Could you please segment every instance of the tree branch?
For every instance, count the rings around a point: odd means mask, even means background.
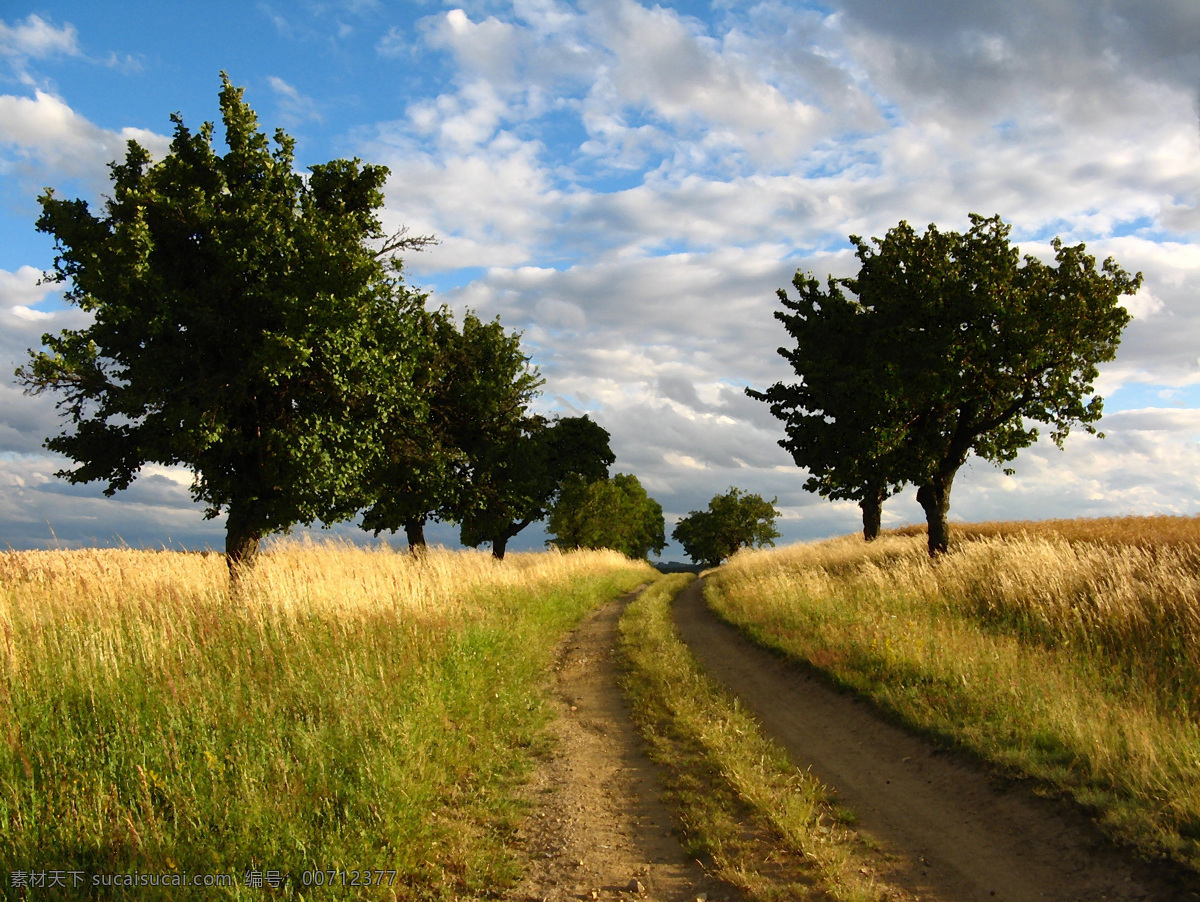
[[[403,226],[384,241],[384,245],[375,254],[376,259],[390,257],[399,251],[410,251],[419,252],[441,243],[434,235],[409,235],[409,226]]]

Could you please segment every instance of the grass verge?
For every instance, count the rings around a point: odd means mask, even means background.
[[[730,696],[705,676],[675,632],[670,617],[670,602],[694,577],[688,574],[663,577],[630,603],[620,623],[620,646],[629,668],[623,682],[637,726],[651,748],[651,754],[667,771],[669,801],[679,813],[688,852],[710,859],[714,872],[757,900],[834,899],[844,902],[860,902],[887,898],[887,889],[870,878],[862,841],[843,822],[847,814],[831,805],[825,789],[811,774],[798,770],[780,747],[762,735],[752,717]]]
[[[1172,529],[1169,540],[1156,544],[1148,530],[1137,530],[1137,542],[1121,541],[1122,528],[1074,526],[1064,535],[986,529],[957,543],[943,559],[931,564],[921,536],[887,536],[869,544],[856,537],[737,556],[709,578],[705,588],[713,610],[760,642],[825,670],[836,682],[855,689],[907,723],[977,755],[1010,775],[1035,777],[1048,792],[1068,794],[1087,807],[1115,840],[1200,871],[1200,603],[1200,555]]]
[[[329,895],[328,883],[346,898],[448,899],[487,894],[515,877],[506,844],[520,814],[517,789],[548,716],[539,687],[558,640],[596,604],[654,576],[650,568],[607,553],[512,555],[499,565],[483,554],[432,552],[424,559],[349,546],[286,544],[265,555],[235,601],[228,596],[222,557],[134,551],[14,552],[0,557],[0,876],[9,897],[205,898],[260,899],[265,889],[293,898]],[[60,894],[47,884],[57,875],[67,886]],[[190,886],[161,885],[163,873]]]

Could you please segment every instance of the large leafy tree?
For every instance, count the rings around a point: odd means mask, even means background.
[[[870,348],[872,319],[858,300],[845,294],[840,283],[831,277],[824,289],[816,279],[798,272],[792,281],[797,295],[794,301],[783,288],[776,292],[785,310],[774,313],[794,341],[794,347],[777,349],[801,378],[795,383],[776,383],[763,392],[747,388],[747,396],[769,403],[772,414],[785,423],[786,437],[778,442],[809,475],[804,488],[829,498],[855,500],[862,510],[864,535],[868,542],[878,536],[883,502],[902,487],[894,460],[897,447],[904,434],[904,417],[886,381],[879,378],[875,368],[863,363],[864,348]]]
[[[539,415],[526,415],[512,428],[478,436],[479,441],[468,450],[471,473],[468,489],[470,500],[461,520],[460,536],[464,544],[474,546],[490,541],[495,558],[503,559],[508,541],[530,525],[546,516],[568,477],[577,476],[589,481],[608,478],[608,470],[615,458],[609,446],[609,433],[586,416],[557,419],[551,423]]]
[[[611,548],[633,558],[646,558],[651,551],[659,555],[665,546],[665,523],[661,506],[650,497],[634,475],[618,474],[612,478],[589,481],[578,475],[566,478],[548,517],[548,528],[553,537],[550,543],[562,550]]]
[[[846,438],[844,460],[834,458],[829,473],[843,492],[862,484],[864,470],[880,474],[891,487],[913,482],[927,519],[929,554],[942,554],[949,546],[948,502],[954,478],[970,453],[1003,466],[1039,437],[1038,424],[1049,425],[1051,438],[1059,447],[1074,426],[1095,434],[1103,403],[1092,391],[1098,364],[1112,359],[1129,316],[1119,299],[1138,290],[1142,274],[1128,275],[1111,257],[1098,266],[1083,244],[1068,247],[1055,238],[1053,265],[1020,253],[1009,242],[1010,227],[999,218],[971,214],[971,228],[966,233],[942,232],[932,224],[922,236],[903,222],[872,243],[851,235],[860,264],[858,276],[836,283],[854,295],[858,311],[850,342],[845,343],[841,371],[870,398],[868,412],[879,416],[867,445]],[[790,394],[786,388],[775,393],[773,411],[786,420],[794,407],[832,422],[862,420],[845,394],[816,399]],[[824,373],[818,354],[810,366],[805,353],[788,357],[800,375]],[[805,314],[819,318],[825,315],[822,297]],[[839,309],[831,284],[829,309]]]
[[[417,318],[423,338],[412,384],[427,414],[417,423],[400,422],[385,431],[379,468],[370,482],[370,503],[364,513],[363,527],[376,532],[404,529],[411,552],[418,553],[425,547],[424,527],[429,520],[463,521],[486,503],[484,473],[498,446],[517,440],[529,423],[528,407],[542,381],[520,348],[520,334],[506,332],[498,320],[486,323],[468,311],[459,330],[447,309],[421,310]]]
[[[713,497],[705,511],[692,511],[677,523],[671,537],[679,542],[692,560],[706,567],[715,567],[742,548],[774,545],[774,541],[780,534],[774,525],[779,512],[774,507],[776,499],[766,502],[761,495],[746,493],[734,486],[727,493]]]
[[[54,390],[72,429],[47,440],[47,447],[78,463],[59,474],[74,483],[106,481],[106,495],[129,486],[145,463],[188,466],[193,472],[192,496],[206,504],[206,517],[227,514],[227,554],[232,569],[252,558],[262,537],[297,523],[330,522],[353,515],[385,426],[420,418],[420,398],[409,389],[419,337],[411,327],[411,312],[421,305],[386,259],[401,246],[419,246],[424,239],[387,241],[377,216],[387,169],[342,159],[311,167],[308,177],[294,170],[292,138],[277,130],[272,147],[238,88],[223,74],[220,98],[226,153],[214,149],[211,123],[193,133],[176,114],[169,154],[157,163],[132,140],[123,162],[112,164],[112,192],[99,216],[82,200],[65,200],[46,190],[37,227],[55,238],[57,252],[52,278],[68,284],[66,297],[94,318],[88,327],[44,336],[45,347],[16,373],[30,392]]]
[[[870,364],[909,416],[899,475],[918,486],[917,498],[926,514],[930,555],[945,553],[949,543],[949,497],[954,477],[970,453],[1002,466],[1038,439],[1040,424],[1050,427],[1050,436],[1058,448],[1075,425],[1095,435],[1103,400],[1092,392],[1098,364],[1113,359],[1130,316],[1119,300],[1140,288],[1141,274],[1130,276],[1110,257],[1098,268],[1083,244],[1068,246],[1054,238],[1054,265],[1018,251],[1009,241],[1010,227],[999,218],[970,214],[971,228],[965,233],[941,232],[933,224],[920,236],[904,221],[870,244],[852,235],[861,266],[857,277],[846,282],[875,319]]]

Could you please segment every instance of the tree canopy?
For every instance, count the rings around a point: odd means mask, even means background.
[[[883,501],[902,487],[891,459],[903,434],[903,418],[888,390],[888,384],[862,356],[870,345],[868,312],[856,299],[847,297],[838,281],[830,277],[824,290],[816,279],[798,272],[792,281],[798,297],[793,301],[784,288],[776,293],[785,310],[774,313],[794,341],[794,347],[777,350],[803,378],[795,384],[776,383],[763,393],[747,387],[746,395],[769,404],[772,414],[785,423],[786,437],[778,442],[809,475],[804,488],[829,498],[857,501],[863,510],[864,534],[868,541],[878,536]]]
[[[470,470],[468,490],[472,501],[462,514],[460,534],[463,543],[472,547],[490,541],[495,556],[503,559],[508,541],[531,524],[546,517],[567,477],[577,476],[589,481],[607,478],[609,466],[616,460],[609,446],[609,433],[587,417],[562,418],[551,422],[538,415],[526,415],[515,421],[512,427],[490,433],[480,432],[468,451]]]
[[[430,519],[457,522],[486,516],[484,509],[495,499],[487,477],[500,448],[519,441],[529,423],[528,407],[542,380],[520,348],[520,333],[506,331],[499,321],[484,322],[468,311],[459,330],[447,308],[420,312],[418,320],[424,339],[412,382],[426,415],[416,424],[402,421],[385,430],[379,469],[370,481],[370,503],[363,516],[363,527],[376,533],[404,528],[410,549],[416,554],[425,546],[424,527]]]
[[[294,171],[292,138],[277,130],[273,149],[241,93],[223,73],[220,103],[227,153],[217,153],[210,122],[193,133],[176,114],[169,154],[159,162],[130,140],[124,162],[111,164],[112,192],[99,216],[83,200],[60,200],[49,188],[42,196],[37,228],[56,239],[53,279],[68,284],[67,299],[94,317],[90,326],[43,337],[47,350],[36,352],[16,374],[29,392],[54,391],[73,429],[47,440],[47,446],[78,464],[58,474],[75,483],[107,481],[106,495],[128,487],[144,464],[186,465],[194,473],[192,496],[206,505],[206,517],[227,513],[227,550],[231,567],[253,556],[262,537],[297,523],[332,522],[355,514],[386,425],[421,420],[425,401],[411,387],[421,336],[412,321],[424,298],[411,292],[387,258],[402,247],[419,247],[426,239],[386,240],[377,215],[387,169],[346,159],[312,166],[307,177]]]
[[[705,511],[692,511],[678,523],[672,533],[672,538],[679,542],[692,560],[706,567],[715,567],[743,547],[760,547],[773,544],[780,534],[774,526],[779,512],[773,507],[777,499],[766,502],[761,495],[745,493],[734,486],[727,493],[713,497]]]
[[[611,548],[633,558],[647,558],[651,551],[659,555],[665,546],[665,523],[661,506],[650,497],[634,475],[618,474],[612,478],[589,481],[581,475],[573,475],[564,480],[559,494],[549,513],[548,528],[553,537],[549,543],[562,550]]]
[[[920,236],[905,221],[870,243],[851,235],[861,267],[857,277],[830,282],[829,292],[812,291],[803,312],[805,318],[840,317],[842,287],[855,295],[854,341],[843,342],[833,365],[781,349],[803,380],[799,385],[778,384],[760,395],[788,425],[814,415],[834,423],[858,416],[844,394],[818,396],[806,389],[810,371],[818,384],[829,372],[860,373],[854,383],[865,388],[869,409],[880,416],[867,449],[849,440],[844,461],[813,456],[819,476],[840,492],[851,493],[867,484],[863,477],[879,470],[890,488],[913,482],[928,522],[930,554],[944,553],[949,543],[948,510],[952,481],[969,454],[1003,465],[1038,438],[1038,424],[1051,426],[1050,436],[1059,447],[1075,425],[1095,434],[1103,401],[1091,393],[1099,363],[1113,359],[1129,314],[1118,302],[1141,286],[1141,274],[1130,276],[1110,257],[1098,268],[1083,244],[1068,246],[1054,239],[1055,264],[1020,254],[1009,242],[1010,227],[999,218],[973,215],[967,233],[943,232],[932,225]],[[796,461],[807,466],[810,458],[802,453]]]

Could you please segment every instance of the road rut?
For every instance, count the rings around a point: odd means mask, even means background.
[[[908,863],[891,879],[924,899],[993,902],[1125,900],[1151,902],[1200,898],[1192,885],[1186,887],[1111,845],[1082,813],[1062,802],[1040,798],[1022,783],[999,788],[973,763],[889,723],[865,703],[835,689],[817,675],[758,646],[710,612],[702,596],[702,580],[696,580],[675,600],[674,613],[678,633],[710,676],[733,691],[760,720],[766,731],[784,745],[799,766],[810,768],[857,817],[856,827]]]
[[[517,842],[526,860],[525,877],[505,898],[519,902],[564,902],[578,900],[642,899],[651,902],[691,902],[702,897],[711,902],[744,902],[744,896],[733,886],[712,877],[684,851],[675,829],[672,813],[661,800],[660,770],[648,757],[634,727],[618,681],[619,669],[616,659],[617,623],[633,593],[600,608],[575,630],[562,646],[555,668],[552,697],[558,716],[552,726],[555,750],[538,771],[529,790],[535,811],[520,829]]]

